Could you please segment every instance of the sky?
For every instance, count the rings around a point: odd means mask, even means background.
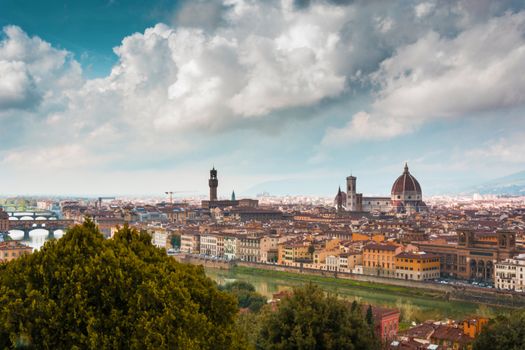
[[[58,1],[0,0],[0,194],[110,195],[157,194],[172,191],[188,194],[206,194],[209,171],[214,165],[219,171],[219,196],[227,197],[233,189],[240,196],[266,191],[277,194],[334,195],[350,173],[357,177],[357,190],[368,195],[388,195],[393,182],[402,172],[405,161],[426,195],[450,193],[525,169],[525,5],[524,1],[488,0],[371,1],[319,0],[270,0],[176,1],[94,0]]]

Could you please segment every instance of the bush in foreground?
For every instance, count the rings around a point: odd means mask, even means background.
[[[47,242],[40,251],[0,266],[0,348],[107,349],[145,349],[149,348],[190,349],[228,349],[240,347],[234,327],[237,310],[235,298],[218,290],[213,282],[206,277],[202,268],[180,264],[152,245],[149,236],[126,227],[119,230],[113,239],[105,240],[91,220],[81,225],[73,227],[60,240]]]
[[[240,281],[236,281],[225,284],[219,288],[235,296],[238,301],[239,308],[246,308],[253,312],[257,312],[267,303],[267,299],[262,295],[256,292],[254,286],[249,283]]]
[[[491,350],[495,349],[516,350],[520,350],[525,349],[525,311],[520,310],[514,312],[509,315],[500,315],[490,321],[484,328],[474,343],[474,350]]]
[[[292,296],[283,299],[275,312],[264,313],[261,323],[260,332],[256,347],[263,349],[338,349],[366,350],[379,349],[380,345],[372,330],[366,323],[359,308],[352,309],[349,304],[333,295],[327,295],[317,286],[311,284],[304,287],[295,289]]]

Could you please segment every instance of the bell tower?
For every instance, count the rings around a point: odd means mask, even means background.
[[[356,181],[356,177],[352,176],[348,176],[346,179],[347,183],[347,204],[346,206],[347,210],[354,211],[358,210],[357,209],[357,204]]]
[[[210,171],[209,188],[210,186],[210,201],[216,201],[217,199],[218,177],[217,179],[217,170],[213,167]]]

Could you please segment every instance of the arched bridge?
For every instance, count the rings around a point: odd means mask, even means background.
[[[56,230],[65,230],[70,227],[74,225],[74,220],[9,220],[9,230],[19,230],[24,232],[24,240],[29,239],[29,233],[34,230],[39,229],[43,229],[49,231],[49,237],[52,238]]]
[[[59,218],[57,214],[53,212],[49,211],[28,211],[24,212],[7,212],[11,221],[24,220],[33,220],[37,221],[54,220],[58,220]]]

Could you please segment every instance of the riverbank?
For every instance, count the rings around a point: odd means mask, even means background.
[[[499,313],[505,313],[509,309],[502,307],[492,307],[469,302],[449,300],[445,300],[442,296],[431,291],[414,290],[397,286],[382,285],[323,277],[282,272],[275,272],[244,267],[233,267],[229,270],[223,269],[205,268],[206,274],[218,283],[223,284],[237,280],[253,284],[257,291],[269,298],[275,293],[309,283],[314,283],[328,292],[336,294],[340,297],[350,301],[355,300],[362,303],[369,303],[374,305],[397,308],[401,311],[402,319],[406,326],[412,322],[420,323],[426,320],[463,319],[474,315],[493,316]]]
[[[525,307],[525,294],[521,293],[469,286],[448,284],[440,284],[429,282],[407,280],[365,275],[345,273],[336,273],[326,271],[274,265],[240,262],[241,263],[231,265],[229,269],[252,269],[253,273],[265,274],[268,276],[276,276],[276,274],[284,274],[289,278],[302,278],[296,276],[310,276],[306,278],[313,282],[323,280],[327,280],[331,283],[362,288],[366,289],[386,291],[393,293],[398,293],[408,296],[430,296],[442,300],[464,301],[497,307],[514,308],[521,308]]]
[[[443,284],[387,278],[384,277],[325,271],[277,265],[243,262],[231,262],[208,259],[196,256],[187,255],[176,259],[182,262],[201,265],[207,268],[219,269],[229,271],[233,274],[240,274],[305,283],[309,282],[326,285],[333,289],[343,288],[370,292],[391,294],[397,297],[411,298],[420,297],[437,301],[448,302],[452,301],[461,302],[466,302],[498,308],[516,308],[525,307],[525,295],[521,293],[510,292],[484,288],[472,287],[460,285]]]

